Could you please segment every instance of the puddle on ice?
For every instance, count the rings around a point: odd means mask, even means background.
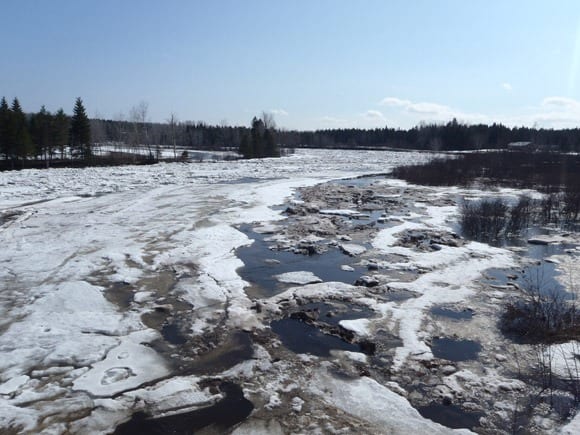
[[[342,350],[354,352],[361,352],[360,346],[355,344],[349,343],[336,336],[323,333],[316,326],[308,324],[298,319],[287,318],[279,320],[272,321],[270,325],[273,331],[277,334],[284,345],[290,350],[296,353],[307,353],[318,356],[326,357],[330,356],[330,350]]]
[[[356,260],[346,255],[336,248],[332,248],[326,253],[310,255],[296,254],[292,252],[273,250],[269,249],[270,243],[263,240],[269,236],[253,232],[250,226],[244,225],[239,229],[255,241],[252,245],[239,248],[235,254],[245,265],[238,270],[238,274],[246,281],[254,285],[251,296],[258,297],[267,297],[272,296],[288,288],[287,284],[281,283],[273,276],[288,272],[307,271],[311,272],[325,282],[336,281],[351,284],[366,270],[361,267],[353,266],[355,271],[344,271],[339,267]]]
[[[232,334],[223,342],[208,352],[197,357],[189,366],[185,372],[190,373],[204,375],[213,374],[217,374],[234,366],[237,364],[252,358],[254,353],[251,339],[248,333],[239,331]]]
[[[482,413],[467,411],[456,405],[447,405],[436,403],[431,403],[431,404],[417,408],[420,414],[424,417],[450,428],[457,429],[463,428],[472,429],[479,425],[479,419],[485,415]]]
[[[440,358],[452,361],[464,361],[477,359],[478,354],[481,350],[481,346],[477,341],[467,340],[460,340],[448,338],[433,338],[431,348],[433,354],[436,358]]]
[[[431,313],[436,316],[446,317],[455,320],[471,320],[473,316],[473,311],[469,309],[465,309],[460,311],[448,308],[439,306],[431,308]]]
[[[503,269],[489,269],[484,272],[487,277],[484,282],[488,284],[495,285],[504,286],[511,282],[523,289],[540,289],[540,293],[546,296],[552,294],[554,291],[566,299],[574,299],[575,295],[573,293],[567,292],[565,288],[556,278],[559,274],[555,264],[540,260],[537,264],[523,267],[517,271],[507,271]],[[514,278],[510,280],[509,276]]]
[[[547,295],[555,291],[566,299],[573,299],[574,295],[566,291],[564,286],[557,281],[556,277],[560,274],[556,269],[556,265],[544,260],[554,255],[563,255],[567,250],[575,247],[577,245],[569,244],[531,244],[527,242],[529,238],[541,235],[549,235],[553,233],[546,229],[535,226],[522,232],[520,236],[501,239],[491,244],[501,247],[515,247],[522,250],[517,253],[525,259],[532,260],[536,260],[536,264],[523,267],[517,272],[500,269],[489,269],[484,273],[489,278],[483,281],[492,285],[506,286],[508,282],[512,282],[524,289],[536,286],[540,289],[542,294]],[[515,279],[509,279],[508,275],[516,275]]]
[[[374,312],[366,306],[350,304],[346,304],[336,303],[332,304],[319,302],[321,303],[309,303],[300,306],[300,311],[311,311],[316,312],[320,321],[334,326],[338,326],[340,321],[374,317]]]
[[[195,433],[203,429],[204,433],[224,433],[226,429],[246,419],[254,409],[254,405],[244,397],[241,387],[231,382],[222,382],[219,387],[226,397],[212,406],[192,411],[155,418],[151,418],[141,412],[134,414],[131,420],[118,426],[115,431],[114,435],[131,435],[138,434],[143,435],[174,434],[187,435]]]
[[[108,301],[113,303],[120,307],[121,309],[125,310],[129,309],[134,299],[133,287],[127,283],[123,282],[115,282],[110,284],[105,293],[105,297],[106,297]]]
[[[171,344],[178,345],[185,344],[187,341],[187,337],[184,336],[180,330],[179,326],[175,323],[167,323],[163,325],[161,330],[161,334],[166,341]]]

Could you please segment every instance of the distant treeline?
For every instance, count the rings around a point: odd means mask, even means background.
[[[393,148],[427,150],[460,150],[503,149],[511,142],[530,142],[544,149],[550,149],[564,151],[580,151],[580,128],[555,130],[551,129],[520,127],[511,128],[501,124],[495,123],[491,125],[480,124],[472,125],[460,123],[455,119],[445,124],[422,124],[407,130],[390,128],[386,127],[366,130],[356,129],[339,129],[319,130],[311,132],[280,132],[280,140],[282,145],[297,147],[344,148]]]
[[[369,129],[333,129],[310,131],[285,130],[277,127],[271,114],[265,113],[259,118],[254,117],[249,127],[243,126],[213,125],[191,121],[179,122],[173,113],[166,123],[148,123],[148,104],[143,102],[132,108],[127,120],[120,116],[118,120],[89,119],[80,98],[76,101],[72,117],[68,115],[61,109],[55,113],[49,113],[43,106],[38,113],[24,113],[16,97],[10,106],[4,97],[0,102],[0,169],[26,167],[43,162],[67,164],[70,160],[93,163],[104,156],[95,154],[99,144],[111,144],[120,145],[118,149],[139,149],[149,163],[159,160],[160,146],[173,146],[174,158],[178,157],[177,149],[236,150],[245,158],[278,156],[280,148],[321,148],[378,149],[385,148],[444,151],[455,150],[504,149],[512,142],[531,142],[533,149],[580,152],[580,129],[543,129],[523,127],[509,127],[495,123],[491,125],[480,124],[472,125],[462,123],[454,119],[444,124],[422,124],[410,129],[381,128]]]
[[[289,148],[307,147],[318,148],[391,148],[429,150],[459,150],[502,149],[512,142],[530,142],[545,149],[564,151],[580,151],[580,128],[558,130],[541,128],[517,127],[512,128],[496,123],[489,125],[482,124],[470,125],[453,120],[445,124],[421,124],[408,130],[385,127],[372,129],[333,129],[310,131],[275,129],[275,141],[279,146]],[[201,122],[185,121],[172,126],[168,123],[145,123],[153,144],[172,144],[175,136],[175,143],[181,147],[199,149],[239,149],[245,134],[251,136],[251,128],[239,126],[211,125]],[[105,142],[109,141],[130,143],[133,123],[128,121],[98,120],[92,119],[91,124],[94,142]]]

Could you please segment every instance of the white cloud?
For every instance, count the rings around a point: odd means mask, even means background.
[[[290,114],[285,110],[283,109],[272,109],[270,112],[274,115],[287,116]]]
[[[571,128],[580,126],[580,101],[568,97],[554,96],[543,98],[539,107],[533,108],[531,114],[524,118],[524,123],[532,125],[536,124],[542,127],[551,128]]]
[[[551,96],[553,97],[547,97],[543,99],[542,104],[543,107],[555,107],[571,109],[580,109],[580,102],[571,98],[565,97]]]
[[[580,101],[568,97],[556,96],[550,96],[545,98],[537,105],[520,109],[518,113],[512,115],[501,117],[496,117],[493,121],[501,122],[509,126],[534,126],[546,128],[574,128],[580,126]]]
[[[507,91],[510,92],[514,89],[513,88],[511,84],[507,82],[503,82],[501,85],[502,88]]]
[[[412,102],[412,101],[395,97],[387,97],[380,101],[379,105],[400,109],[407,114],[414,115],[422,115],[415,121],[427,121],[444,122],[456,118],[459,120],[467,122],[487,122],[489,118],[485,115],[474,113],[463,112],[441,104],[430,102]]]
[[[413,103],[410,102],[412,101],[397,98],[395,97],[385,97],[379,104],[379,105],[396,107],[405,107]]]
[[[361,128],[371,128],[388,126],[407,128],[415,126],[422,122],[446,123],[455,118],[460,122],[475,124],[480,123],[491,124],[495,122],[511,127],[516,126],[535,126],[547,128],[571,128],[580,126],[580,101],[572,98],[559,96],[549,96],[532,106],[523,106],[518,109],[502,112],[498,110],[487,114],[463,111],[447,105],[431,102],[418,102],[391,96],[383,99],[379,104],[384,108],[380,110],[371,109],[364,112],[341,118],[326,116],[318,119],[328,128],[342,128],[346,127]]]
[[[364,117],[371,120],[380,120],[384,121],[385,119],[384,115],[379,111],[377,110],[369,110],[362,114],[363,118]]]

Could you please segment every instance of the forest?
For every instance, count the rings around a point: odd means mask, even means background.
[[[423,123],[408,130],[388,127],[371,129],[330,129],[310,131],[289,130],[282,128],[274,128],[276,143],[283,148],[309,148],[380,149],[385,148],[427,150],[431,151],[460,150],[503,149],[513,142],[530,142],[544,149],[567,152],[580,150],[580,128],[560,130],[524,127],[508,127],[502,124],[466,124],[453,119],[446,123],[436,124]],[[250,128],[242,126],[210,125],[203,122],[186,121],[173,126],[169,123],[147,123],[147,127],[151,133],[153,143],[172,144],[174,137],[178,146],[197,149],[238,149],[245,134],[250,134]],[[131,121],[98,120],[92,119],[91,124],[95,142],[127,141],[127,132],[131,132]]]
[[[174,113],[164,122],[149,122],[148,103],[142,102],[132,108],[128,117],[119,116],[119,120],[88,118],[81,98],[77,98],[72,116],[67,115],[62,108],[51,114],[43,105],[37,113],[25,113],[16,97],[10,106],[4,97],[0,103],[0,169],[18,169],[26,167],[138,163],[153,163],[160,160],[160,147],[173,147],[175,160],[185,149],[238,151],[245,158],[278,157],[281,149],[304,148],[371,149],[394,149],[436,151],[448,151],[506,149],[511,143],[526,143],[534,150],[566,152],[580,152],[580,129],[552,129],[523,127],[509,127],[502,124],[469,124],[453,119],[446,123],[422,123],[409,129],[387,127],[370,129],[330,129],[310,131],[288,130],[277,126],[272,114],[265,112],[251,120],[250,126],[211,125],[200,121],[179,121]],[[119,151],[106,154],[94,152],[103,146]]]

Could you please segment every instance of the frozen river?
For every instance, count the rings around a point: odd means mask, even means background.
[[[238,433],[282,433],[300,430],[312,432],[406,433],[410,431],[444,433],[452,430],[420,416],[398,383],[377,375],[353,378],[336,376],[337,366],[349,373],[368,359],[364,352],[333,351],[331,359],[302,354],[284,359],[274,356],[281,343],[272,338],[268,322],[281,309],[284,298],[337,295],[353,299],[358,287],[343,283],[298,283],[285,292],[257,302],[237,270],[245,265],[236,255],[236,250],[253,242],[240,228],[248,224],[274,226],[261,232],[276,233],[275,225],[285,218],[279,206],[288,203],[296,190],[332,180],[388,172],[393,166],[426,161],[431,155],[415,153],[302,150],[280,159],[104,168],[32,170],[0,173],[0,431],[10,433],[111,433],[138,411],[150,416],[188,415],[218,432],[234,430]],[[365,250],[389,257],[395,271],[423,269],[420,275],[390,281],[390,289],[413,293],[416,297],[398,302],[373,299],[371,294],[359,295],[359,305],[372,307],[376,320],[349,320],[344,325],[356,335],[376,334],[381,323],[400,340],[386,360],[395,373],[411,362],[434,359],[428,344],[434,332],[422,324],[423,314],[437,303],[459,303],[478,296],[478,288],[473,283],[489,268],[514,266],[513,252],[476,243],[442,249],[432,256],[395,244],[399,233],[413,229],[448,232],[457,211],[454,205],[436,203],[443,193],[434,189],[426,200],[366,241]],[[493,388],[518,390],[517,381],[503,378],[496,367],[486,375]],[[247,413],[221,422],[219,410],[230,400]],[[475,374],[456,366],[449,374],[458,385]],[[404,183],[394,181],[383,189],[405,190]]]

